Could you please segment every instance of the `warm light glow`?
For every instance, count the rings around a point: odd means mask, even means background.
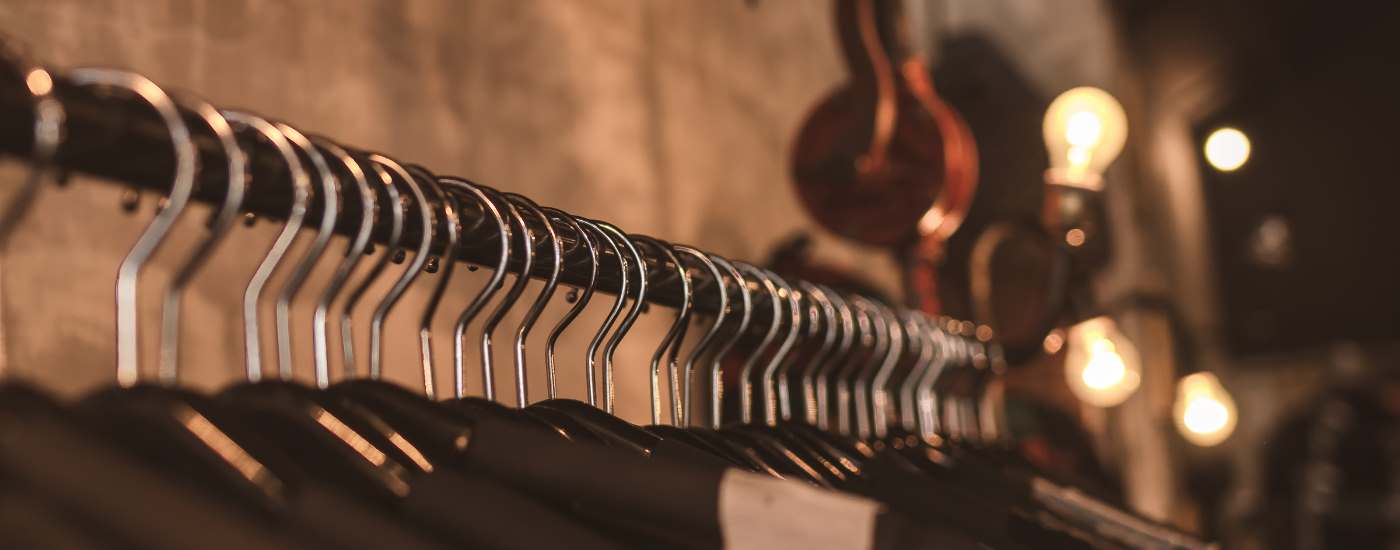
[[[1060,351],[1064,344],[1064,338],[1063,331],[1056,329],[1047,334],[1043,341],[1043,349],[1046,354],[1054,354]]]
[[[1108,390],[1122,382],[1126,374],[1126,368],[1122,359],[1116,352],[1113,343],[1107,340],[1099,340],[1090,344],[1095,348],[1090,353],[1090,358],[1081,373],[1082,380],[1087,387],[1098,391]]]
[[[53,82],[52,78],[47,71],[41,70],[33,70],[26,76],[26,84],[33,95],[44,95],[52,92]]]
[[[1202,372],[1186,376],[1179,381],[1176,402],[1174,406],[1174,415],[1178,430],[1187,441],[1199,446],[1207,447],[1216,445],[1226,440],[1232,434],[1237,422],[1237,414],[1233,399],[1213,374]]]
[[[1204,145],[1204,154],[1209,164],[1216,169],[1224,172],[1228,172],[1236,170],[1245,164],[1249,158],[1251,151],[1251,145],[1247,136],[1238,129],[1226,127],[1215,130],[1207,138]]]
[[[1113,320],[1107,317],[1099,317],[1079,323],[1069,329],[1066,343],[1069,347],[1065,361],[1066,379],[1070,388],[1081,401],[1099,407],[1110,407],[1120,404],[1133,394],[1140,384],[1141,378],[1140,364],[1135,347],[1118,329]],[[1047,339],[1046,350],[1050,349],[1051,342]]]
[[[1097,144],[1101,136],[1102,124],[1098,116],[1093,111],[1080,111],[1072,114],[1067,118],[1066,141],[1073,147],[1091,147]]]
[[[1043,134],[1052,167],[1048,175],[1052,183],[1079,186],[1097,190],[1102,188],[1101,176],[1104,170],[1121,152],[1127,136],[1126,116],[1120,104],[1107,92],[1093,87],[1080,87],[1066,91],[1052,102],[1044,117]]]
[[[1086,241],[1087,237],[1085,232],[1082,229],[1077,228],[1066,231],[1065,240],[1067,244],[1073,247],[1078,247],[1083,245]]]
[[[1229,411],[1223,404],[1216,400],[1208,398],[1201,398],[1190,401],[1184,409],[1183,418],[1184,427],[1191,432],[1199,434],[1208,434],[1218,432],[1228,424],[1230,417]]]

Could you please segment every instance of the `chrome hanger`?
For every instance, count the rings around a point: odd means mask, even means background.
[[[788,330],[778,349],[771,357],[761,374],[764,408],[764,420],[768,426],[777,426],[779,402],[782,398],[774,393],[780,386],[775,386],[774,379],[779,367],[791,352],[799,337],[803,318],[801,303],[797,293],[787,281],[770,270],[764,270],[768,278],[776,283],[779,297],[785,297],[787,304]],[[782,389],[786,389],[787,385],[785,380],[779,384]],[[779,309],[775,309],[773,314],[778,315]]]
[[[823,293],[831,303],[837,313],[837,326],[838,338],[836,348],[829,357],[815,367],[816,425],[829,430],[839,429],[831,417],[831,392],[833,384],[829,382],[833,370],[839,371],[841,366],[848,360],[853,351],[857,335],[856,317],[849,304],[838,292],[828,287],[822,286]]]
[[[445,176],[438,179],[449,190],[473,199],[480,207],[485,217],[494,223],[494,229],[499,242],[499,249],[496,263],[486,285],[476,294],[456,320],[454,325],[453,356],[454,388],[456,399],[466,398],[466,387],[464,366],[466,329],[469,325],[502,286],[510,258],[511,232],[509,223],[495,200],[490,197],[495,193],[461,178]],[[483,384],[486,400],[494,399],[493,382],[488,361],[489,352],[483,352]]]
[[[381,166],[408,189],[419,222],[421,237],[412,259],[404,271],[381,300],[371,316],[369,370],[369,379],[378,380],[382,377],[383,351],[383,326],[388,315],[397,304],[409,285],[420,275],[430,253],[435,217],[435,213],[418,183],[400,163],[386,156],[379,154],[369,154],[368,159],[372,162]]]
[[[943,434],[945,428],[941,418],[943,404],[937,393],[936,388],[956,352],[954,340],[935,320],[925,320],[932,335],[932,342],[937,351],[932,360],[921,373],[916,386],[916,397],[919,419],[919,433],[926,441]]]
[[[544,236],[549,244],[550,258],[550,274],[546,279],[544,285],[517,328],[515,336],[514,356],[515,360],[517,407],[522,408],[528,405],[528,379],[526,355],[526,342],[530,332],[555,292],[562,269],[563,258],[562,245],[551,220],[536,203],[526,197],[512,193],[505,193],[506,199],[528,212],[540,222],[545,232]],[[535,245],[532,232],[527,232],[527,246],[532,252]],[[531,271],[522,269],[520,281],[528,281]]]
[[[184,290],[238,220],[245,196],[246,176],[246,157],[228,121],[211,105],[205,101],[182,95],[177,100],[180,105],[193,113],[214,135],[225,157],[227,177],[225,194],[219,207],[210,221],[207,235],[196,247],[192,253],[175,271],[166,289],[162,307],[162,325],[158,378],[162,384],[173,385],[178,382],[180,319]]]
[[[741,421],[745,424],[752,423],[753,397],[753,389],[752,372],[767,348],[777,337],[782,321],[782,302],[776,285],[765,271],[747,263],[735,262],[735,266],[741,271],[758,279],[762,288],[768,294],[771,316],[770,325],[759,343],[747,358],[740,371],[741,395]]]
[[[910,341],[917,346],[909,371],[901,382],[898,390],[899,416],[900,424],[905,433],[913,434],[919,431],[919,409],[916,392],[919,381],[934,360],[938,346],[925,314],[916,310],[905,311],[906,323],[906,333],[910,334]]]
[[[316,174],[319,188],[314,190],[315,196],[321,197],[321,216],[316,225],[313,240],[302,257],[294,266],[275,302],[275,319],[279,375],[284,380],[291,380],[293,373],[292,339],[290,328],[290,305],[328,246],[339,214],[340,184],[323,157],[307,137],[291,126],[278,122],[275,126],[310,165]]]
[[[889,344],[885,356],[873,374],[869,376],[869,386],[871,410],[871,427],[876,438],[884,438],[888,433],[892,408],[889,392],[889,381],[894,372],[895,368],[904,356],[904,351],[907,344],[906,340],[908,335],[899,315],[889,307],[882,304],[877,304],[880,312],[885,316],[889,332]]]
[[[724,358],[746,334],[752,317],[752,298],[747,281],[740,270],[729,261],[717,255],[709,254],[710,259],[724,270],[733,281],[740,294],[739,305],[741,309],[739,323],[732,336],[723,341],[719,346],[711,360],[708,373],[710,382],[709,395],[710,422],[711,428],[717,430],[722,427],[722,398],[723,394],[722,363]],[[722,291],[727,293],[727,284],[720,282]]]
[[[80,86],[94,86],[124,89],[138,96],[158,114],[166,128],[174,151],[175,167],[170,191],[164,208],[160,210],[148,225],[121,263],[116,282],[117,324],[117,381],[120,386],[129,387],[139,383],[138,284],[140,273],[146,262],[161,245],[172,226],[184,209],[193,191],[197,159],[197,151],[176,104],[155,83],[137,74],[118,70],[97,68],[80,68],[68,72],[67,79]]]
[[[433,361],[432,323],[449,283],[459,256],[461,231],[459,204],[454,196],[446,191],[436,176],[420,166],[411,165],[406,168],[418,180],[439,206],[438,217],[440,224],[432,233],[442,236],[443,250],[437,261],[438,266],[435,272],[438,279],[432,290],[419,321],[419,351],[425,397],[432,400],[437,398],[436,372]]]
[[[338,160],[354,184],[358,194],[360,207],[358,213],[356,230],[346,250],[345,256],[337,266],[328,283],[316,303],[313,315],[313,361],[315,382],[318,388],[326,388],[329,384],[328,317],[331,305],[363,257],[371,239],[377,205],[376,195],[359,163],[345,149],[325,138],[311,136],[311,141],[321,150]]]
[[[636,265],[637,271],[634,287],[636,291],[632,306],[607,342],[604,348],[604,394],[605,411],[614,415],[615,396],[614,371],[614,357],[617,348],[630,330],[645,306],[645,300],[648,275],[644,260],[632,241],[625,233],[612,224],[595,220],[594,223],[605,232],[609,234],[626,248],[632,264]]]
[[[576,218],[578,222],[593,231],[602,242],[607,244],[618,264],[618,290],[613,303],[603,322],[591,340],[586,350],[588,401],[590,405],[597,406],[596,373],[597,369],[596,358],[601,345],[625,306],[629,287],[629,264],[613,236],[592,221],[582,218]]]
[[[815,341],[818,335],[824,335],[822,346],[826,345],[827,341],[835,342],[833,336],[825,333],[826,324],[820,304],[809,292],[809,288],[814,289],[815,285],[800,279],[794,293],[798,300],[798,305],[795,309],[802,329],[798,336],[799,346],[789,353],[778,367],[776,374],[779,420],[786,422],[791,421],[793,417],[794,401],[807,398],[806,388],[802,384],[805,380],[804,374],[810,371],[811,365],[823,351],[820,346],[815,350],[811,350],[810,342]],[[791,369],[800,361],[804,366],[799,373],[798,389],[804,392],[802,397],[795,397],[792,388]]]
[[[522,244],[520,266],[519,272],[502,301],[489,316],[483,328],[481,338],[481,349],[485,388],[484,393],[488,400],[495,400],[493,350],[493,339],[495,330],[506,314],[519,299],[529,281],[529,275],[532,271],[534,260],[534,237],[515,205],[501,194],[493,191],[495,196],[505,207],[507,217],[515,227],[513,234],[519,236]],[[517,400],[517,407],[524,407],[523,400]],[[517,389],[518,394],[524,391]]]
[[[862,295],[852,298],[859,308],[865,309],[870,316],[874,343],[874,347],[866,361],[855,370],[852,376],[852,393],[855,410],[855,433],[860,440],[869,439],[872,434],[872,413],[871,374],[885,364],[892,346],[892,341],[890,328],[892,324],[880,305]]]
[[[355,362],[354,328],[352,314],[355,308],[371,286],[384,271],[399,249],[403,237],[406,214],[406,206],[393,177],[384,166],[361,154],[357,159],[370,169],[373,179],[377,180],[377,188],[385,193],[384,200],[379,202],[379,215],[384,215],[387,211],[389,227],[388,238],[384,248],[384,253],[372,264],[369,271],[351,293],[342,306],[340,318],[341,328],[343,367],[347,378],[357,377]]]
[[[821,317],[820,325],[823,338],[822,343],[799,374],[801,382],[804,407],[803,419],[808,425],[819,426],[819,403],[817,399],[818,389],[815,380],[816,374],[820,373],[825,364],[830,362],[837,344],[840,326],[836,308],[824,289],[807,281],[801,281],[799,284],[805,295],[815,302]],[[785,416],[783,420],[791,420],[791,416]]]
[[[695,426],[692,413],[692,385],[695,363],[709,348],[714,342],[729,312],[729,301],[724,277],[715,261],[703,252],[695,248],[683,245],[673,245],[673,249],[680,257],[689,257],[701,263],[709,273],[718,293],[718,308],[714,316],[714,321],[702,336],[684,362],[682,368],[682,397],[681,426]],[[673,346],[673,354],[679,351],[680,346]]]
[[[641,235],[630,235],[632,241],[651,247],[674,265],[681,282],[682,302],[674,322],[653,354],[650,366],[650,383],[652,410],[652,425],[660,425],[661,407],[659,377],[662,360],[674,345],[679,346],[688,324],[691,309],[692,295],[691,281],[687,270],[670,246],[655,238]],[[673,426],[679,426],[683,412],[680,400],[680,388],[676,353],[671,353],[668,369],[668,375],[672,405],[670,409],[671,422]]]
[[[852,418],[852,393],[850,372],[859,372],[863,365],[861,350],[873,347],[877,341],[874,335],[872,316],[868,309],[860,306],[859,296],[852,296],[848,303],[851,311],[854,316],[854,325],[856,340],[850,355],[846,357],[840,369],[835,373],[837,425],[838,432],[844,435],[855,435],[855,423]],[[879,350],[872,348],[868,356],[877,356]]]
[[[554,219],[564,222],[576,235],[576,245],[582,245],[587,252],[589,273],[587,282],[582,289],[576,289],[572,306],[556,324],[548,335],[546,349],[546,364],[548,380],[548,398],[553,399],[557,398],[556,376],[556,343],[563,333],[586,308],[595,291],[599,266],[599,256],[593,238],[584,224],[590,222],[582,222],[566,212],[553,208],[542,208],[543,211]],[[590,367],[587,379],[588,402],[591,406],[595,404],[593,397],[594,383]]]

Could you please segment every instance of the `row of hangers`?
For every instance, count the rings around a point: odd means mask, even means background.
[[[997,363],[995,347],[971,337],[971,327],[804,281],[791,281],[761,267],[623,230],[457,177],[438,175],[379,153],[356,150],[244,111],[222,110],[186,94],[168,94],[147,78],[125,71],[85,68],[53,73],[7,49],[4,62],[27,96],[32,120],[31,171],[0,222],[0,243],[21,219],[35,192],[64,159],[65,107],[75,102],[138,101],[159,118],[173,156],[173,173],[160,208],[121,263],[116,280],[117,340],[116,386],[88,395],[76,407],[126,445],[219,487],[237,486],[259,503],[276,499],[286,485],[326,482],[378,501],[401,498],[407,479],[462,461],[479,443],[481,426],[496,425],[613,447],[641,456],[666,456],[759,472],[833,488],[852,488],[882,451],[900,448],[959,494],[974,499],[987,483],[1006,483],[1037,496],[1033,477],[1004,477],[997,472],[1025,465],[996,447],[997,435],[982,398]],[[243,305],[246,381],[209,396],[180,388],[182,294],[252,201],[275,193],[288,196],[281,230],[245,289]],[[195,196],[213,194],[216,208],[197,247],[180,261],[163,293],[159,358],[154,379],[141,376],[136,292],[143,270]],[[616,377],[628,367],[616,364],[614,354],[658,287],[679,288],[675,319],[648,364],[652,424],[641,427],[614,416]],[[422,391],[383,382],[384,321],[425,270],[438,275],[418,322]],[[456,317],[452,341],[452,387],[445,392],[434,378],[432,323],[462,250],[492,250],[491,275]],[[337,230],[352,237],[328,285],[317,293],[311,331],[314,388],[293,382],[291,304],[306,293],[303,283]],[[584,281],[569,311],[550,329],[545,346],[548,400],[527,402],[526,343],[567,269]],[[492,355],[499,324],[524,296],[530,274],[544,272],[544,283],[513,333],[514,402],[498,398]],[[615,298],[581,358],[571,359],[555,345],[591,300],[606,272],[615,273]],[[368,357],[356,358],[351,313],[369,299],[368,289],[402,250],[407,266],[372,309]],[[1,389],[0,409],[9,414],[47,415],[55,407],[49,399],[10,380]],[[276,365],[262,365],[259,303],[273,293]],[[723,363],[739,358],[740,419],[723,417]],[[571,363],[587,369],[582,400],[561,396],[554,375]],[[713,314],[688,354],[681,348],[705,294],[713,295]],[[333,382],[328,334],[332,317],[339,316],[345,372]],[[273,151],[281,161],[280,176],[261,181],[249,162],[254,150]],[[196,189],[211,162],[201,146],[213,143],[224,178],[216,189]],[[476,354],[483,397],[468,396],[468,367]],[[298,259],[287,256],[300,233],[312,233],[311,246]],[[362,262],[372,262],[366,278],[350,286],[350,274]],[[467,342],[466,330],[484,316],[479,341]],[[291,270],[281,288],[268,288],[273,273]],[[741,341],[752,335],[756,343],[740,354]],[[690,398],[702,388],[702,405]]]

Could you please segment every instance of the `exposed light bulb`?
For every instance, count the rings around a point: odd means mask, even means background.
[[[1207,138],[1204,144],[1204,152],[1207,162],[1216,169],[1223,172],[1229,172],[1237,170],[1245,164],[1249,158],[1251,151],[1251,143],[1247,136],[1241,131],[1235,128],[1225,127],[1213,131]]]
[[[1233,399],[1220,383],[1215,375],[1205,372],[1199,372],[1184,377],[1178,382],[1177,395],[1173,414],[1178,430],[1186,440],[1198,446],[1207,447],[1216,445],[1226,440],[1232,434],[1238,419],[1238,415]]]
[[[1121,152],[1127,136],[1126,116],[1120,104],[1108,92],[1092,87],[1079,87],[1067,91],[1056,98],[1046,111],[1043,124],[1043,135],[1051,162],[1049,178],[1053,183],[1083,187],[1095,190],[1102,189],[1102,172]]]
[[[1066,379],[1070,388],[1081,401],[1099,407],[1111,407],[1122,403],[1136,391],[1141,382],[1141,370],[1136,348],[1118,329],[1113,320],[1107,317],[1099,317],[1076,324],[1069,329],[1067,340],[1068,349],[1065,362]]]

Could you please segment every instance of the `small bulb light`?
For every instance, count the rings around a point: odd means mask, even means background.
[[[1231,172],[1240,168],[1248,161],[1251,151],[1251,144],[1249,138],[1240,130],[1227,127],[1215,130],[1207,138],[1204,145],[1204,152],[1207,162],[1214,168],[1223,172]]]
[[[1204,447],[1217,445],[1226,440],[1232,434],[1237,422],[1238,416],[1233,399],[1212,373],[1200,372],[1183,377],[1178,383],[1177,396],[1174,408],[1174,416],[1178,430],[1185,439],[1193,444]]]
[[[1082,401],[1093,406],[1104,407],[1116,406],[1129,398],[1137,390],[1141,380],[1141,370],[1136,348],[1118,329],[1113,320],[1107,317],[1098,317],[1077,324],[1069,329],[1066,342],[1069,347],[1065,358],[1066,380],[1071,390]]]

